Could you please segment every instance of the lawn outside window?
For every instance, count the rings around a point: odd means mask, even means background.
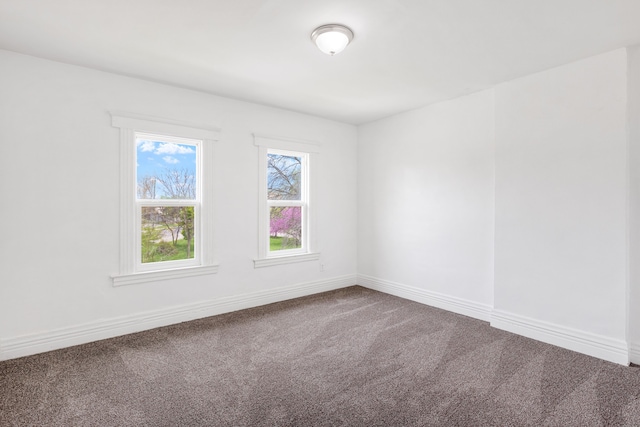
[[[114,286],[216,273],[218,266],[213,263],[212,219],[213,196],[212,191],[213,143],[218,138],[218,131],[172,121],[136,115],[112,113],[112,124],[121,130],[121,214],[120,273],[112,276]]]

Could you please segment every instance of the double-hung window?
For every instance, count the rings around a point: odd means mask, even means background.
[[[218,140],[218,130],[205,128],[167,120],[127,114],[112,113],[112,125],[121,129],[121,172],[120,273],[112,276],[115,286],[215,273],[218,267],[213,263],[212,179],[213,157],[213,141]]]
[[[200,227],[202,196],[201,160],[202,140],[180,138],[135,132],[136,156],[136,199],[135,227],[136,245],[136,271],[145,271],[195,266],[200,265],[201,248]]]
[[[287,139],[261,136],[255,135],[255,143],[259,148],[260,199],[259,226],[259,244],[258,257],[255,261],[255,267],[262,267],[293,262],[307,261],[319,259],[320,254],[316,252],[315,214],[312,167],[316,166],[316,158],[319,148],[316,143],[297,141]]]
[[[267,251],[268,256],[280,256],[293,255],[307,252],[308,242],[307,232],[308,214],[308,165],[308,153],[267,149],[267,201],[269,221],[269,243]]]

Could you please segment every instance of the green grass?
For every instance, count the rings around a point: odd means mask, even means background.
[[[170,260],[178,260],[187,259],[186,252],[187,254],[187,241],[184,239],[179,239],[176,243],[176,247],[178,251],[178,253],[174,255],[175,256],[169,259]],[[194,241],[191,242],[190,257],[188,258],[194,258]]]
[[[296,249],[300,247],[299,245],[295,245],[294,241],[291,240],[287,242],[281,237],[276,237],[270,236],[270,250],[275,251],[289,249]]]
[[[151,245],[155,246],[156,251],[150,259],[144,259],[143,262],[156,262],[187,259],[187,241],[183,239],[179,239],[174,246],[171,242],[152,243]],[[191,245],[190,258],[194,258],[194,243],[192,240]]]
[[[145,263],[187,259],[186,254],[187,241],[183,239],[177,241],[175,247],[171,242],[157,243],[151,243],[158,249],[162,246],[167,249],[174,253],[161,253],[162,251],[157,250],[151,258],[144,261]],[[270,236],[270,251],[276,251],[288,249],[294,249],[297,247],[290,244],[294,243],[291,240],[288,247],[282,237],[276,237]],[[191,248],[190,258],[194,258],[194,244],[192,241]]]
[[[282,237],[276,237],[270,236],[270,250],[272,251],[281,250],[282,248]]]

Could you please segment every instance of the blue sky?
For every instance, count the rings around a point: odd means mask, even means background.
[[[187,169],[196,175],[196,146],[192,145],[156,141],[137,137],[136,142],[137,180],[145,176],[155,176],[161,173],[167,169],[175,169],[180,170]]]
[[[137,151],[137,176],[140,177],[147,175],[153,176],[167,168],[174,169],[182,169],[186,168],[193,171],[194,175],[196,170],[196,147],[191,145],[161,142],[144,139],[137,139],[136,143]]]

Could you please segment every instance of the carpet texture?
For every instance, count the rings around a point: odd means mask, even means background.
[[[487,323],[363,288],[353,287],[331,292],[181,324],[0,363],[0,426],[557,426],[640,426],[640,368],[624,367],[491,328]]]

